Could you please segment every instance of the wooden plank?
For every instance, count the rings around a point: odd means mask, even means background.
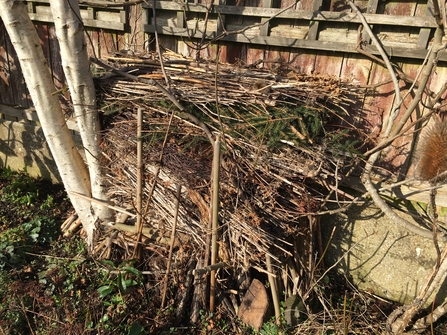
[[[80,0],[79,3],[81,7],[89,7],[106,8],[110,8],[114,9],[118,8],[122,8],[123,6],[118,3],[113,1],[89,0]],[[28,1],[26,2],[30,2],[38,4],[40,3],[43,4],[49,4],[51,0],[33,0],[32,1]]]
[[[49,62],[49,66],[51,70],[53,81],[55,88],[59,90],[63,89],[67,86],[65,75],[63,69],[61,56],[60,52],[60,48],[55,31],[54,25],[45,25],[45,28],[48,32],[48,45],[50,57],[48,58]],[[59,100],[63,109],[66,110],[68,109],[69,102],[71,98],[68,90],[65,90],[63,94],[58,95]]]
[[[38,35],[43,52],[47,60],[51,59],[50,52],[49,41],[49,37],[48,26],[44,24],[35,24],[36,31]]]
[[[118,22],[102,21],[96,20],[84,19],[83,22],[86,27],[107,29],[113,30],[124,31],[125,26],[124,23]]]
[[[8,59],[10,74],[9,88],[12,92],[14,104],[12,105],[27,107],[29,106],[28,93],[23,73],[21,69],[19,60],[9,39],[7,39],[6,42],[9,57]]]
[[[413,17],[416,5],[416,1],[388,1],[386,2],[382,2],[381,5],[383,7],[383,11],[382,12],[387,14],[388,15],[402,16],[409,17]]]
[[[160,45],[167,49],[171,50],[185,56],[190,57],[195,57],[195,54],[196,50],[190,47],[188,43],[181,39],[178,39],[172,36],[167,36],[159,35]],[[169,47],[167,46],[172,45]]]
[[[177,11],[177,27],[182,28],[186,28],[186,23],[185,18],[184,11]]]
[[[420,31],[418,41],[418,47],[426,49],[428,46],[429,41],[432,29],[428,28],[421,28]],[[433,13],[433,4],[430,0],[427,4],[427,7],[425,15],[428,17],[431,17]]]
[[[229,15],[235,15],[259,17],[270,17],[275,16],[275,19],[281,19],[285,18],[318,21],[339,22],[362,23],[355,13],[345,12],[316,11],[302,10],[285,10],[278,8],[247,7],[233,6],[217,6],[213,7],[211,12],[215,14],[217,13]],[[373,14],[368,14],[364,13],[365,18],[369,24],[376,24],[396,26],[423,27],[436,28],[436,23],[433,17],[421,17],[393,15]],[[180,4],[170,1],[157,1],[157,9],[177,11],[184,7]],[[193,12],[201,12],[205,13],[207,9],[205,5],[201,4],[187,4],[188,11]],[[151,5],[143,4],[143,8],[151,8]]]
[[[103,11],[99,11],[93,8],[90,8],[81,10],[81,16],[83,20],[83,24],[88,27],[93,27],[114,30],[118,30],[123,31],[126,23],[122,20],[123,18],[120,12],[115,9],[111,12]],[[33,21],[46,22],[53,22],[53,18],[50,6],[44,6],[29,6],[28,10],[34,10],[28,14]]]
[[[421,183],[408,186],[404,185],[388,190],[380,192],[384,196],[389,196],[400,199],[404,199],[428,204],[430,197],[430,192],[431,186],[427,183]],[[436,205],[440,207],[447,207],[447,186],[443,186],[436,190]]]
[[[50,58],[50,66],[52,71],[53,79],[54,84],[57,89],[62,89],[66,84],[65,76],[63,71],[62,62],[59,45],[55,31],[54,25],[47,25],[49,40],[49,48],[51,57]],[[67,95],[68,98],[68,92]]]
[[[244,45],[240,44],[235,45],[230,43],[220,42],[219,44],[220,54],[219,61],[229,63],[235,63],[241,60],[242,58],[242,50],[243,46]]]
[[[268,21],[268,18],[261,18],[261,22],[262,26],[260,28],[260,35],[264,36],[268,36],[269,35],[270,25]],[[262,7],[265,8],[271,8],[273,4],[273,0],[262,0]]]
[[[35,13],[35,11],[36,3],[32,2],[28,2],[27,5],[27,9],[29,13]]]
[[[380,133],[394,100],[394,86],[391,80],[388,70],[374,61],[371,68],[368,85],[374,88],[374,94],[369,94],[365,99],[363,113],[364,111],[363,119],[368,137],[374,140]]]
[[[50,3],[49,0],[35,0],[31,2],[37,3],[41,3],[48,4]]]
[[[408,172],[412,159],[412,155],[414,152],[413,143],[413,133],[415,129],[411,128],[405,135],[400,137],[394,141],[391,151],[387,151],[387,157],[390,157],[390,163],[397,167],[399,171],[395,171],[405,176]],[[405,62],[401,67],[403,72],[412,78],[416,78],[421,68],[421,62],[409,60]],[[398,119],[405,113],[406,107],[410,104],[413,99],[413,94],[409,94],[408,87],[403,87],[401,93],[401,95],[405,97],[403,105],[401,109],[401,115],[399,115]],[[414,117],[419,117],[428,111],[421,107],[415,112]],[[409,125],[415,120],[412,118],[407,121],[405,126]]]
[[[199,39],[203,35],[201,31],[197,31],[192,29],[182,28],[163,26],[162,27],[158,26],[157,29],[159,34],[170,35],[180,36],[187,37],[191,37]],[[155,30],[154,26],[150,25],[144,25],[144,31],[146,32],[153,33],[156,31]],[[216,32],[208,31],[207,30],[205,39],[212,39],[216,37]]]
[[[355,23],[354,25],[345,23],[333,23],[329,24],[326,22],[320,22],[319,27],[320,27],[320,31],[318,35],[318,40],[321,41],[329,41],[327,42],[337,41],[337,43],[352,43],[358,39],[358,27]]]
[[[85,29],[85,33],[88,34],[88,39],[87,37],[86,42],[88,53],[88,55],[92,57],[100,57],[101,53],[101,49],[99,37],[99,30],[97,29],[93,29],[89,27]]]
[[[205,48],[201,50],[200,55],[200,56],[202,59],[215,61],[216,59],[217,51],[219,46],[221,56],[223,52],[225,55],[226,53],[226,46],[222,47],[220,47],[218,43],[210,43],[212,44],[208,44]]]
[[[308,51],[305,53],[297,51],[292,49],[290,53],[289,60],[291,66],[295,68],[297,72],[309,75],[313,74],[315,70],[315,66],[316,52],[312,50]]]
[[[306,39],[309,31],[309,25],[305,21],[299,20],[291,20],[290,24],[283,24],[283,22],[275,26],[271,27],[270,36],[276,36],[284,38]]]
[[[14,121],[24,122],[32,124],[39,122],[38,116],[36,112],[34,107],[27,108],[23,108],[15,107],[3,104],[0,104],[0,114],[4,114],[4,115],[8,116],[8,119],[14,119]],[[77,133],[79,129],[76,122],[70,119],[65,121],[69,129]]]
[[[86,8],[88,9],[82,10],[81,11],[81,16],[83,19],[94,20],[95,20],[96,16],[96,10],[94,8],[90,7]],[[87,15],[85,16],[82,14],[86,13]]]
[[[150,39],[146,37],[144,32],[142,29],[143,22],[147,22],[149,18],[147,10],[143,10],[141,6],[137,5],[138,6],[131,6],[127,9],[128,11],[129,18],[127,30],[124,35],[124,45],[120,49],[124,48],[129,50],[133,52],[143,52],[149,49],[148,41]]]
[[[343,61],[343,57],[339,57],[342,56],[333,52],[327,51],[321,51],[317,53],[315,61],[315,69],[317,69],[315,72],[317,74],[322,74],[337,77],[341,76],[340,75]],[[318,69],[321,69],[319,72]]]
[[[263,47],[252,45],[245,45],[246,49],[246,64],[250,65],[258,63],[260,60],[264,60],[265,56],[265,52]]]
[[[369,0],[368,3],[368,4],[365,15],[366,14],[376,14],[379,2],[379,0]],[[371,40],[370,36],[369,35],[365,29],[363,29],[362,35],[362,39],[366,44],[370,44]],[[371,28],[372,29],[373,29],[372,25]],[[371,21],[366,21],[369,22]]]
[[[345,54],[343,60],[340,76],[343,80],[356,85],[366,86],[370,80],[370,77],[372,65],[372,61],[359,54]],[[347,110],[346,121],[348,128],[354,127],[367,133],[371,132],[369,126],[365,121],[364,103],[363,99],[354,99],[355,103]],[[376,136],[378,132],[373,135]]]
[[[340,74],[340,77],[345,79],[351,82],[356,85],[366,86],[370,80],[370,78],[372,67],[372,61],[359,54],[349,53],[351,54],[344,54],[343,63]]]
[[[2,20],[0,20],[0,57],[3,61],[0,67],[0,102],[6,104],[14,105],[14,99],[10,85],[11,79],[11,72],[9,60],[10,57],[9,54],[12,50],[8,50],[8,45],[7,41],[9,38],[7,34]]]
[[[222,14],[217,17],[216,16],[217,26],[216,30],[217,34],[220,34],[226,30],[226,19],[225,15]],[[215,1],[213,0],[209,0],[215,5],[225,5],[225,0],[219,0]],[[209,5],[210,4],[206,5],[209,6]]]
[[[288,62],[290,54],[290,49],[286,49],[277,47],[269,47],[265,52],[265,58],[264,67],[274,70],[278,69],[279,66],[286,64],[288,64]]]
[[[105,58],[119,51],[118,47],[117,49],[116,35],[114,32],[106,30],[100,30],[99,35],[100,54],[99,57],[101,58]]]
[[[318,39],[319,25],[319,21],[315,20],[311,20],[309,26],[308,39],[311,40],[316,40]],[[314,0],[313,5],[313,10],[314,12],[319,11],[322,9],[323,0]]]
[[[249,36],[245,33],[241,34],[231,34],[220,39],[220,40],[224,41],[263,45],[317,50],[337,52],[356,52],[356,44],[352,44],[335,42],[312,40],[307,40],[287,38],[283,38],[276,36]],[[395,46],[386,48],[388,53],[392,57],[398,57],[414,59],[424,59],[428,50]],[[201,38],[203,36],[199,33],[191,30],[189,32],[185,29],[179,29],[172,27],[159,27],[160,33],[162,34],[189,37]],[[369,45],[364,48],[367,52],[377,55],[380,54],[374,45]],[[215,37],[215,32],[207,32],[207,38],[211,39]],[[440,61],[447,61],[447,54],[445,53],[440,55]],[[144,28],[147,32],[153,32],[153,27],[145,25]]]
[[[83,22],[86,27],[91,27],[93,28],[117,30],[122,31],[124,30],[124,23],[119,22],[107,21],[103,21],[88,19],[83,19]],[[32,21],[47,22],[53,22],[53,20],[52,16],[47,14],[43,14],[29,13],[29,15]]]
[[[447,74],[447,67],[445,66],[438,66],[434,72],[432,74],[430,78],[429,87],[433,92],[437,93],[443,86],[446,82]],[[447,93],[443,95],[445,96]],[[445,106],[444,109],[445,111]]]
[[[34,108],[18,108],[3,104],[0,104],[0,113],[3,114],[14,117],[18,121],[29,121],[38,122],[39,120],[36,113]]]

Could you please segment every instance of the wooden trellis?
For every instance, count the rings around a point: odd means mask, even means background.
[[[146,17],[142,27],[146,33],[154,33],[156,28],[159,34],[199,39],[204,35],[206,40],[233,42],[270,46],[339,52],[355,52],[359,42],[359,28],[362,24],[358,16],[350,11],[322,11],[323,0],[313,1],[313,10],[299,10],[300,2],[293,3],[286,8],[272,8],[272,0],[262,0],[262,7],[218,5],[209,5],[205,3],[188,3],[169,1],[156,1],[156,15],[157,27],[153,25],[152,3],[142,5],[146,10]],[[423,11],[423,16],[386,15],[378,13],[378,1],[370,0],[364,10],[366,19],[373,27],[390,56],[407,58],[424,59],[436,24],[430,4],[419,5],[418,12]],[[376,47],[370,43],[369,39],[364,33],[362,43],[365,51],[374,54],[378,54]],[[447,60],[446,54],[440,59]]]

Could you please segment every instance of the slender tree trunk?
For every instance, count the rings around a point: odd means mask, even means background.
[[[29,92],[31,96],[50,150],[57,165],[62,180],[67,191],[74,191],[91,197],[89,173],[85,164],[76,148],[67,125],[55,91],[55,87],[34,26],[29,18],[24,2],[16,0],[0,0],[0,13],[13,46],[17,54]],[[93,245],[93,234],[97,218],[92,214],[90,201],[68,194],[70,199],[81,220],[86,233],[89,245]]]
[[[50,4],[53,15],[56,30],[56,34],[60,45],[62,64],[69,88],[74,108],[74,112],[80,132],[84,148],[91,181],[92,197],[107,202],[106,188],[103,183],[104,178],[100,164],[100,151],[99,147],[100,137],[100,128],[95,89],[90,69],[90,63],[85,42],[84,29],[81,19],[79,4],[78,0],[50,0]],[[92,206],[96,215],[103,221],[108,220],[112,217],[113,213],[108,207],[103,206],[93,203]]]

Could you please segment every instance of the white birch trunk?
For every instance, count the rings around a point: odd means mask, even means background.
[[[56,29],[56,33],[60,47],[63,68],[67,81],[74,108],[74,112],[80,132],[84,148],[91,181],[92,197],[102,201],[107,202],[106,188],[103,183],[104,180],[100,163],[100,151],[99,147],[100,139],[100,128],[95,89],[90,69],[90,63],[85,42],[84,29],[82,22],[79,21],[81,17],[78,0],[50,0],[50,4]],[[92,206],[96,215],[103,221],[110,220],[114,213],[107,207],[93,203]]]
[[[42,50],[36,30],[29,17],[24,3],[20,0],[0,0],[0,14],[8,34],[17,54],[25,80],[40,121],[46,139],[58,169],[66,190],[77,192],[91,197],[89,174],[85,164],[76,148],[67,125],[59,102],[48,66]],[[80,219],[87,234],[88,243],[92,247],[93,235],[97,218],[92,214],[90,201],[69,194],[70,199]]]

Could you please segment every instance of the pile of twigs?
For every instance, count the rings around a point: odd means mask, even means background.
[[[324,140],[328,128],[338,124],[350,125],[348,112],[365,91],[361,88],[332,77],[302,75],[290,65],[278,63],[272,70],[211,63],[199,63],[172,53],[165,53],[162,63],[152,54],[137,58],[114,57],[109,59],[109,65],[135,77],[127,78],[118,72],[106,74],[95,81],[102,101],[107,127],[103,139],[112,200],[135,216],[137,177],[136,147],[139,140],[143,140],[143,160],[144,172],[143,201],[144,245],[149,252],[154,252],[158,243],[171,244],[169,237],[173,223],[177,218],[178,244],[190,245],[188,250],[206,262],[209,254],[211,185],[213,145],[210,141],[221,133],[223,154],[220,161],[219,260],[234,268],[253,268],[265,273],[265,258],[268,254],[277,265],[292,261],[300,275],[314,273],[312,258],[320,248],[315,241],[318,231],[317,213],[325,208],[331,193],[336,192],[347,161],[352,164],[349,154],[330,147]],[[135,243],[134,219],[130,216],[123,224],[115,226],[122,238],[117,244],[131,256]],[[309,114],[313,121],[320,120],[322,130],[316,137],[305,124]],[[136,111],[143,108],[143,137],[137,138]],[[179,210],[175,219],[175,191],[178,185],[182,185]],[[280,130],[269,133],[269,125],[274,123],[282,111]],[[305,106],[305,113],[288,118],[287,111]],[[173,97],[184,107],[181,111],[171,102]],[[304,241],[300,247],[307,249],[299,255],[297,249],[298,241]],[[169,97],[159,89],[163,87],[173,96]],[[268,142],[274,135],[279,137],[274,141]],[[342,192],[336,198],[341,200]]]
[[[226,64],[206,63],[200,63],[171,52],[167,52],[163,55],[165,59],[163,63],[164,76],[160,62],[153,53],[143,58],[109,57],[110,64],[115,63],[127,73],[146,79],[156,80],[165,85],[165,80],[169,82],[171,92],[182,101],[202,105],[218,102],[222,105],[254,104],[269,105],[284,104],[291,105],[295,104],[326,108],[329,104],[344,110],[354,103],[354,99],[364,93],[357,86],[344,82],[338,78],[320,75],[305,75],[289,64],[280,62],[274,66],[276,69],[272,71],[251,67],[238,67]],[[144,82],[134,82],[130,84],[128,79],[118,77],[112,74],[101,79],[101,87],[111,99],[133,101],[140,99],[149,102],[158,102],[162,100],[168,100],[166,96],[155,87]]]

